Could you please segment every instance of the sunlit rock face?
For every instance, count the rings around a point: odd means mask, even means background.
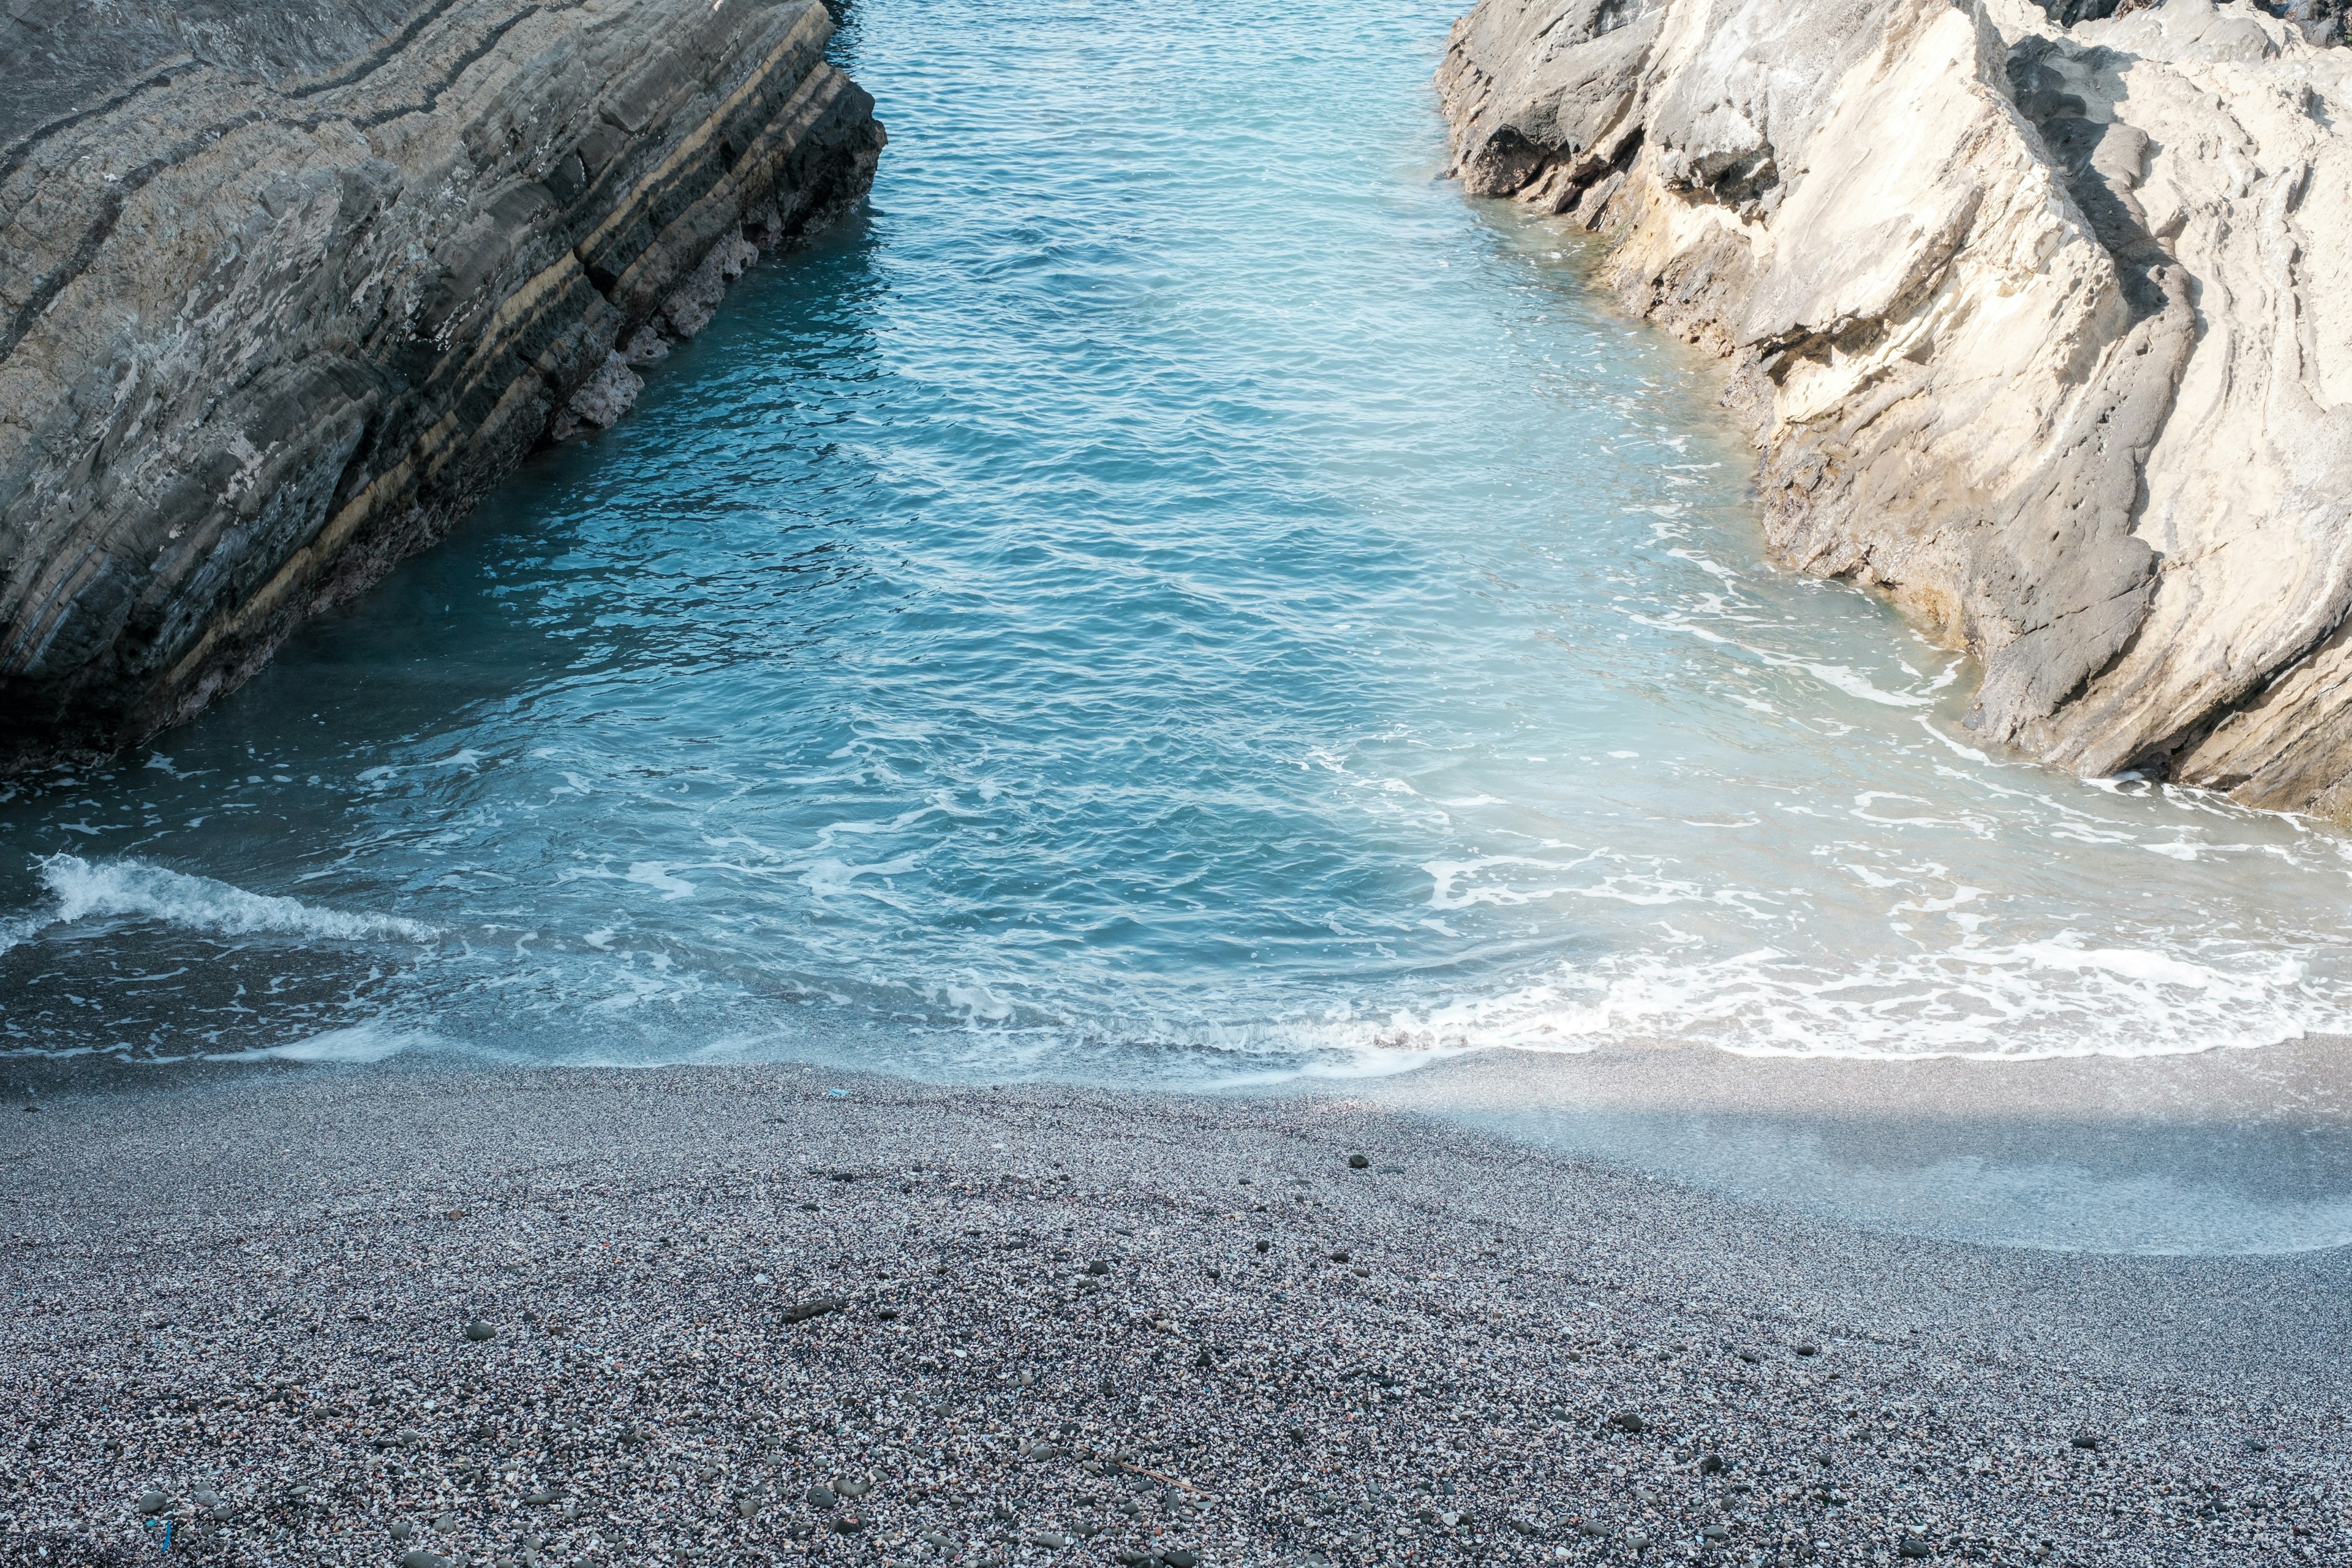
[[[2352,812],[2352,310],[2342,258],[2352,216],[2352,52],[2330,47],[2337,19],[2182,0],[2066,25],[2021,0],[1955,6],[1947,0],[1486,0],[1456,26],[1440,77],[1462,178],[1473,194],[1515,196],[1612,234],[1611,279],[1633,307],[1732,360],[1731,401],[1753,419],[1769,544],[1786,564],[1881,586],[1944,639],[1982,659],[1973,731],[2089,774],[2141,767],[2271,807]]]
[[[131,16],[95,4],[13,9],[0,31],[0,765],[114,747],[190,714],[255,670],[291,629],[436,540],[529,450],[620,417],[667,340],[694,333],[759,247],[782,245],[865,192],[884,140],[869,98],[823,58],[831,23],[814,0],[617,0],[575,7],[450,0],[408,12],[347,0],[276,0],[268,5],[176,4]]]

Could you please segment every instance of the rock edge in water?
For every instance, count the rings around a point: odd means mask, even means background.
[[[1939,639],[1982,660],[1970,731],[2093,776],[2137,768],[2277,809],[2352,815],[2352,302],[2341,261],[2352,213],[2352,51],[2325,47],[2340,18],[2283,20],[2243,5],[2179,0],[2064,26],[2026,0],[1484,0],[1456,26],[1438,77],[1462,179],[1472,195],[1509,196],[1611,233],[1607,278],[1631,307],[1733,362],[1727,402],[1753,423],[1769,549],[1789,566],[1882,587]]]
[[[266,8],[192,1],[131,16],[86,2],[0,20],[0,769],[111,750],[187,717],[250,676],[293,629],[436,541],[533,447],[617,419],[639,390],[636,368],[707,323],[726,285],[758,254],[831,217],[867,190],[885,139],[868,96],[823,58],[831,21],[813,0],[614,0],[568,6],[455,0],[373,16],[353,0],[286,0]]]

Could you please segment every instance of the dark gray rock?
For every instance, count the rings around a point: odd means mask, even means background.
[[[864,193],[884,140],[866,96],[823,58],[831,24],[816,0],[642,0],[627,5],[544,7],[512,0],[446,0],[387,35],[394,13],[352,0],[168,0],[131,14],[101,0],[62,0],[0,19],[0,767],[121,746],[188,715],[247,678],[296,626],[436,541],[533,446],[618,416],[636,379],[616,353],[643,335],[690,336],[757,246],[779,246]]]

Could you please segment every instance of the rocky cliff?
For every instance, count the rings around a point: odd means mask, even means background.
[[[1754,422],[1769,548],[1788,565],[1879,585],[1948,643],[1979,656],[1983,679],[1966,722],[1984,742],[2021,747],[2092,775],[2139,767],[2270,807],[2352,815],[2352,297],[2345,258],[2352,226],[2352,51],[2325,47],[2340,23],[2331,0],[2288,19],[2238,4],[1904,0],[1484,0],[1456,28],[1439,78],[1463,178],[1473,194],[1513,196],[1610,233],[1609,278],[1633,307],[1731,360],[1730,401]]]
[[[10,0],[0,41],[0,765],[117,746],[187,715],[252,672],[292,628],[436,539],[529,450],[621,414],[640,384],[635,368],[698,329],[758,246],[778,244],[864,193],[884,141],[868,97],[823,59],[831,24],[815,0],[162,0],[141,10],[105,0]]]

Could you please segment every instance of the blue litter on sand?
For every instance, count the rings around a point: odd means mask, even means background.
[[[835,1088],[827,1089],[826,1094],[828,1098],[847,1098],[848,1091],[842,1089]]]

